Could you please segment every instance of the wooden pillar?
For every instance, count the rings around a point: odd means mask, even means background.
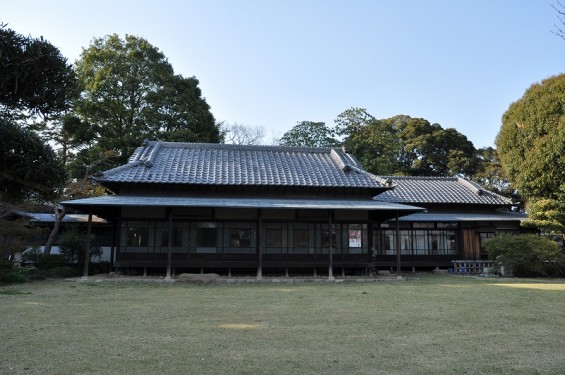
[[[396,238],[397,258],[397,277],[401,277],[401,258],[400,229],[399,218],[399,214],[397,211],[396,216]]]
[[[367,226],[368,234],[368,256],[369,268],[367,274],[371,273],[374,274],[376,273],[374,265],[374,252],[373,241],[374,243],[373,234],[373,224],[372,222],[368,222]]]
[[[260,280],[262,279],[262,245],[261,241],[262,219],[262,209],[259,208],[258,211],[256,234],[256,250],[257,272],[257,279]]]
[[[88,219],[87,232],[86,242],[84,252],[84,258],[83,279],[89,278],[88,277],[89,270],[90,254],[91,241],[92,225],[92,207],[89,207]]]
[[[173,230],[172,223],[173,225],[171,210],[167,208],[168,222],[168,240],[167,267],[165,280],[171,280],[172,256],[171,254],[172,252],[172,238]]]
[[[110,261],[109,268],[109,272],[113,272],[115,259],[116,255],[116,242],[117,238],[116,234],[119,227],[117,223],[113,221],[112,224],[112,233],[111,246]]]
[[[330,280],[334,280],[333,271],[333,238],[332,217],[332,211],[329,211],[329,217],[328,221],[329,229],[329,243],[328,264],[328,279]]]

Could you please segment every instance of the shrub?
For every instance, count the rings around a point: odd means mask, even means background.
[[[43,271],[43,273],[45,277],[56,278],[60,278],[77,277],[82,275],[82,271],[81,270],[70,267],[57,267],[47,270]]]
[[[50,269],[59,267],[63,267],[67,266],[67,260],[64,255],[58,254],[50,254],[48,255],[42,255],[39,259],[37,263],[37,267],[41,269]]]
[[[86,244],[86,236],[73,228],[63,233],[59,238],[58,244],[61,253],[66,259],[69,264],[77,263],[82,264],[84,263],[84,251]],[[102,254],[102,248],[96,245],[94,236],[91,236],[90,251],[90,257],[94,256],[100,258]]]
[[[553,241],[547,238],[529,234],[520,235],[500,234],[495,237],[488,240],[485,245],[490,259],[495,260],[498,265],[503,265],[511,269],[514,275],[518,277],[523,277],[556,275],[565,271],[565,255],[559,251],[558,245]]]
[[[32,264],[35,266],[37,266],[42,258],[44,257],[43,252],[38,248],[33,248],[22,253],[22,263],[25,264]]]
[[[24,264],[33,265],[41,269],[48,269],[58,267],[63,267],[67,266],[67,262],[66,258],[62,255],[58,254],[49,254],[45,255],[41,250],[37,249],[31,249],[31,250],[24,252],[22,258]]]
[[[12,283],[23,283],[27,281],[27,279],[24,273],[19,270],[12,270],[12,271],[0,273],[0,280],[1,282]]]

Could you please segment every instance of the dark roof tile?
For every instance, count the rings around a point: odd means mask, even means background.
[[[512,204],[512,200],[487,190],[475,183],[466,179],[457,177],[411,177],[387,176],[382,179],[391,179],[396,188],[387,191],[375,197],[376,200],[387,202],[417,204],[470,204],[493,205],[504,206]]]
[[[128,164],[105,172],[94,178],[101,182],[134,183],[162,183],[216,185],[261,185],[366,188],[390,188],[382,179],[363,170],[358,161],[352,156],[339,149],[323,148],[304,148],[273,146],[245,146],[237,145],[181,143],[145,141],[143,146],[138,148],[130,158]]]

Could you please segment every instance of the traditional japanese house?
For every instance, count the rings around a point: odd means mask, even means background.
[[[294,271],[320,273],[333,277],[334,273],[364,272],[373,265],[372,246],[380,241],[373,238],[383,223],[422,211],[420,207],[392,202],[373,200],[377,196],[395,188],[389,179],[381,178],[366,172],[354,157],[340,149],[176,143],[147,141],[133,153],[127,164],[92,177],[111,191],[113,195],[62,202],[67,206],[104,218],[113,224],[113,267],[132,269],[166,269],[168,277],[173,272],[224,272],[241,271],[256,273],[259,278],[266,272],[287,273]]]
[[[376,176],[366,172],[354,157],[340,149],[154,142],[146,141],[131,157],[127,164],[92,177],[115,194],[64,202],[68,206],[103,217],[112,224],[112,259],[114,267],[140,270],[159,269],[199,272],[203,271],[256,273],[260,278],[264,272],[282,274],[292,272],[333,274],[364,273],[370,268],[399,269],[451,267],[454,260],[477,260],[485,257],[484,241],[499,232],[518,232],[525,215],[511,211],[513,202],[470,181],[460,178]]]
[[[528,218],[526,214],[514,212],[512,200],[487,190],[477,184],[465,179],[456,177],[403,177],[391,176],[386,178],[396,187],[374,197],[378,201],[414,205],[426,208],[426,211],[407,216],[401,217],[398,223],[387,222],[378,224],[373,235],[376,265],[382,266],[396,266],[396,253],[399,243],[402,262],[402,266],[411,267],[451,267],[453,260],[478,260],[487,258],[484,246],[485,241],[500,232],[521,232],[520,222]]]

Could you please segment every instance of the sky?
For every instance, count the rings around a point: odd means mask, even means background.
[[[74,63],[93,39],[112,34],[141,36],[166,55],[178,75],[195,76],[216,120],[231,124],[263,127],[266,131],[265,144],[271,144],[300,121],[324,122],[331,127],[338,115],[350,107],[364,108],[375,117],[381,119],[401,114],[426,119],[445,128],[455,128],[472,142],[476,148],[494,146],[503,114],[511,103],[521,98],[527,88],[545,78],[565,72],[565,41],[554,34],[555,25],[562,26],[552,5],[558,6],[557,0],[226,0],[163,0],[159,1],[131,0],[50,0],[0,0],[0,21],[20,34],[43,37],[57,47],[70,62]]]

